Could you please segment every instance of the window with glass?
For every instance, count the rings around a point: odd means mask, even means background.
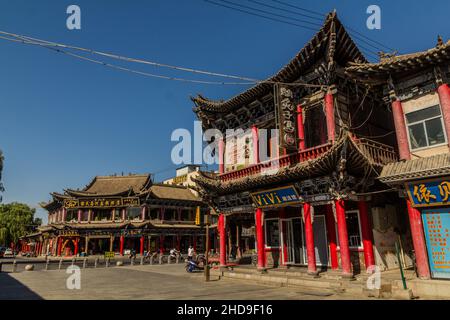
[[[127,209],[127,220],[140,220],[141,218],[141,208],[137,207],[130,207],[128,208]]]
[[[159,219],[159,215],[160,209],[158,208],[150,208],[149,211],[150,220],[155,220]]]
[[[112,219],[112,210],[106,209],[97,209],[93,211],[93,220],[96,221],[108,221]]]
[[[280,246],[279,221],[278,219],[267,219],[266,221],[265,219],[266,240],[266,246],[271,248],[275,248]]]
[[[66,222],[74,222],[78,220],[78,212],[77,210],[73,210],[69,209],[66,213]]]
[[[360,223],[359,212],[358,210],[348,210],[350,211],[346,211],[346,221],[349,244],[350,249],[351,248],[361,248],[363,247],[362,240]],[[339,247],[339,237],[337,236],[337,243]],[[338,236],[337,224],[336,227],[336,236],[337,234]]]
[[[405,114],[406,121],[408,128],[410,144],[412,150],[422,148],[429,147],[442,144],[446,142],[441,112],[439,104],[431,107]]]

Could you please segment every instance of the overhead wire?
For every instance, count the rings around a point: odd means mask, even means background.
[[[218,73],[171,65],[158,63],[156,62],[122,56],[84,48],[57,43],[7,32],[0,30],[0,34],[7,35],[14,38],[0,36],[0,39],[43,47],[72,57],[119,70],[156,78],[201,84],[222,85],[251,85],[263,83],[272,84],[279,83],[284,85],[323,88],[327,86],[310,84],[302,82],[286,83],[268,80],[260,80],[252,78]],[[212,81],[190,79],[168,76],[146,72],[120,66],[100,60],[93,59],[61,48],[76,50],[123,61],[140,63],[187,72],[212,76],[238,79],[247,82],[234,82]]]

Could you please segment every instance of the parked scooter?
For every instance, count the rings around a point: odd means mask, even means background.
[[[205,263],[205,259],[203,255],[198,255],[195,261],[193,260],[185,260],[186,263],[185,268],[187,272],[193,272],[196,270],[204,270]]]

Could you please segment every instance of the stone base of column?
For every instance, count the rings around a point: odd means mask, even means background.
[[[341,276],[342,280],[346,280],[351,281],[357,280],[356,279],[352,273],[342,273]]]
[[[317,271],[308,271],[307,274],[308,275],[314,278],[320,278],[319,272]]]
[[[264,267],[257,267],[257,271],[262,274],[266,274],[267,273],[267,269]]]

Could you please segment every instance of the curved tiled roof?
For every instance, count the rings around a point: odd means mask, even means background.
[[[408,71],[412,69],[419,69],[429,65],[435,65],[446,61],[450,61],[450,41],[425,51],[409,54],[395,56],[385,59],[378,63],[350,63],[350,66],[346,68],[346,73],[367,82],[372,81],[374,76],[381,77],[384,79],[388,78],[390,74]]]
[[[446,176],[450,175],[450,153],[444,153],[428,157],[392,163],[385,166],[384,167],[379,177],[380,181],[387,184],[400,184],[406,181],[418,179],[438,177]]]
[[[279,82],[286,83],[293,82],[315,62],[317,57],[325,52],[328,55],[327,60],[335,60],[334,54],[339,54],[341,59],[347,61],[357,61],[366,62],[366,59],[351,38],[338,18],[335,12],[331,12],[327,17],[322,27],[314,36],[300,51],[296,56],[275,75],[240,94],[226,101],[216,101],[210,100],[201,95],[191,98],[195,105],[194,111],[201,117],[203,112],[228,112],[244,104],[249,103],[259,97],[273,91],[273,82]]]

